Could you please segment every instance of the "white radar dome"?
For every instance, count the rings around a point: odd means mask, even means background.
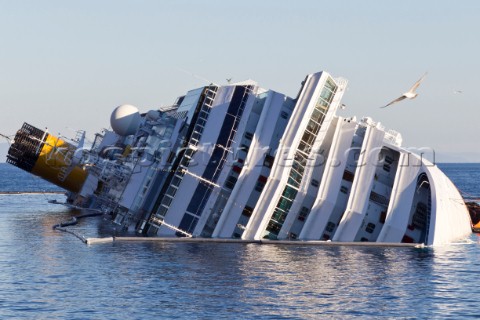
[[[139,111],[135,106],[126,104],[119,106],[112,112],[110,121],[112,129],[116,133],[121,136],[126,136],[134,134],[137,130],[140,124],[141,118]]]

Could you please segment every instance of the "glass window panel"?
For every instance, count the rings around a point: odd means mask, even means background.
[[[277,206],[280,210],[281,209],[286,212],[289,210],[292,204],[292,199],[284,198],[286,197],[281,197],[281,198]]]
[[[166,194],[171,196],[174,197],[176,193],[177,189],[171,186],[170,186],[167,191]]]
[[[185,152],[185,154],[191,158],[194,154],[196,152],[192,149],[187,149]]]
[[[204,111],[201,111],[199,114],[199,118],[203,118],[204,119],[208,118],[208,113]]]
[[[310,153],[312,147],[304,142],[302,140],[299,145],[298,150],[302,152],[307,155]]]
[[[324,88],[322,91],[320,96],[326,101],[330,101],[333,95],[332,91],[328,90],[330,89]]]
[[[250,217],[251,216],[253,212],[253,208],[249,207],[250,206],[245,206],[242,212],[242,216],[243,215],[247,217]]]
[[[304,166],[303,166],[299,163],[296,161],[294,161],[292,165],[292,168],[297,171],[300,175],[303,175],[304,171]]]
[[[259,192],[262,192],[265,185],[265,183],[261,182],[257,182],[255,187],[254,189]]]
[[[164,197],[162,201],[162,204],[167,207],[169,207],[172,201],[172,198],[168,197]]]
[[[274,221],[270,221],[267,227],[267,231],[268,231],[275,235],[279,235],[278,234],[282,226]]]
[[[324,114],[327,112],[329,104],[325,101],[323,99],[319,99],[319,100],[316,105],[315,108],[319,111]]]
[[[286,186],[282,195],[283,196],[290,199],[294,199],[297,193],[297,190],[293,189],[292,187]]]
[[[287,184],[288,182],[288,184],[298,188],[299,186],[300,188],[300,183],[296,181],[292,178],[290,177],[288,180]]]
[[[245,134],[245,138],[249,140],[252,140],[253,138],[253,134],[249,132],[246,132]]]
[[[275,209],[274,213],[271,220],[274,220],[276,222],[280,222],[281,224],[284,220],[286,216],[286,213],[277,208],[278,209]],[[281,228],[281,225],[280,226]]]
[[[325,84],[325,87],[332,91],[336,91],[337,87],[334,82],[331,78],[328,78]]]
[[[306,221],[305,220],[309,213],[309,209],[308,208],[303,206],[300,211],[298,215],[298,220],[302,221]]]
[[[335,224],[333,222],[329,221],[326,227],[326,231],[328,232],[332,232],[334,229],[335,228]]]
[[[302,179],[302,175],[295,170],[293,168],[290,172],[290,178],[291,178],[297,182],[300,183]]]
[[[161,206],[158,211],[157,215],[162,216],[162,217],[165,216],[166,212],[167,214],[168,208],[164,206]]]
[[[315,108],[312,113],[311,120],[312,120],[320,124],[321,123],[324,116],[324,114],[322,112]]]
[[[201,118],[197,120],[197,125],[199,125],[203,127],[205,126],[206,122],[206,120],[205,119],[201,119]]]
[[[307,126],[307,130],[316,135],[320,129],[320,125],[317,122],[310,120]]]
[[[305,166],[307,162],[307,156],[306,156],[299,152],[298,151],[295,155],[294,160],[303,166]]]
[[[191,137],[193,138],[191,139],[197,139],[195,140],[199,141],[201,137],[201,134],[197,132],[194,132]]]
[[[233,189],[237,181],[237,178],[233,176],[229,176],[226,181],[225,184],[225,188],[229,189]]]
[[[265,157],[264,164],[263,164],[265,167],[272,168],[274,160],[274,157],[270,155],[267,154]]]
[[[304,133],[301,140],[310,145],[314,145],[313,144],[315,140],[315,135],[312,134],[307,132],[304,132]]]
[[[178,187],[182,179],[180,177],[174,176],[174,178],[172,180],[171,184]]]

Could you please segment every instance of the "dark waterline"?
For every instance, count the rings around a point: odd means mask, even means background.
[[[36,194],[0,195],[0,317],[47,319],[62,318],[74,319],[225,318],[303,319],[324,318],[459,318],[476,317],[480,289],[475,285],[479,268],[479,238],[475,235],[457,244],[432,249],[364,247],[263,246],[258,244],[184,243],[115,243],[87,246],[73,236],[52,230],[52,226],[78,214],[46,201],[51,199],[63,200],[62,194]],[[9,166],[0,164],[0,191],[58,191],[58,189]],[[476,195],[480,194],[480,164],[449,164],[440,166],[461,190]],[[80,220],[75,229],[89,236],[109,236],[113,231],[109,225],[101,223],[101,217]]]

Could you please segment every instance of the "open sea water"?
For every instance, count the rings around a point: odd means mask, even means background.
[[[314,246],[201,243],[137,243],[119,242],[87,246],[72,235],[53,230],[51,226],[69,219],[79,213],[46,201],[56,199],[63,202],[63,195],[46,193],[57,188],[7,164],[0,164],[0,192],[39,192],[35,194],[0,194],[0,319],[179,319],[330,319],[366,318],[449,319],[477,318],[479,314],[480,287],[478,282],[480,270],[480,239],[474,234],[461,243],[432,248],[353,247],[318,247]],[[480,164],[444,164],[439,166],[463,192],[473,195],[480,195]],[[72,228],[89,237],[110,236],[115,231],[101,223],[101,216],[82,220]]]

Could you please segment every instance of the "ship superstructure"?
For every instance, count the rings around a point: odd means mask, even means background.
[[[223,86],[211,85],[189,91],[172,105],[141,114],[132,105],[123,105],[115,109],[111,118],[111,129],[98,134],[90,149],[82,148],[81,137],[67,144],[67,152],[59,153],[58,141],[46,132],[27,124],[18,132],[8,156],[8,162],[56,183],[68,191],[67,203],[78,207],[102,210],[113,222],[140,235],[165,237],[178,236],[246,239],[317,240],[348,242],[366,241],[371,242],[439,244],[457,240],[470,234],[470,217],[462,198],[453,184],[435,165],[401,147],[401,135],[368,118],[341,117],[336,114],[348,82],[340,78],[335,79],[325,71],[307,75],[296,98],[259,87],[257,83],[248,81]]]

